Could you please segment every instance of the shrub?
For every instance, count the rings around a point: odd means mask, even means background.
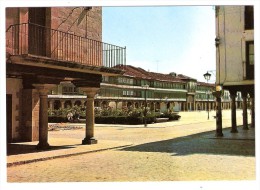
[[[174,120],[179,120],[181,116],[176,112],[172,112],[166,111],[168,112],[165,112],[158,117],[163,118],[169,118],[169,121]]]
[[[51,123],[61,123],[68,122],[68,121],[67,117],[57,116],[49,116],[48,118],[48,122]]]
[[[144,117],[138,117],[120,116],[117,117],[113,116],[98,116],[96,117],[95,118],[95,123],[100,124],[127,124],[131,125],[142,124],[144,123]],[[155,122],[155,117],[147,117],[147,123],[149,124]]]
[[[124,107],[121,109],[111,110],[113,109],[109,107],[107,108],[101,109],[96,107],[94,111],[95,115],[95,123],[100,124],[128,124],[132,125],[137,124],[143,124],[144,122],[145,109],[144,108],[135,108],[129,107],[131,108]],[[48,110],[49,122],[53,122],[57,123],[62,122],[85,122],[86,114],[86,108],[83,106],[74,106],[70,108],[65,108],[57,110]],[[154,123],[156,117],[162,117],[169,118],[169,120],[177,120],[181,117],[176,113],[172,112],[167,112],[163,113],[163,114],[152,111],[148,108],[146,110],[146,120],[147,124]],[[67,117],[69,112],[73,114],[73,119],[69,121]],[[75,113],[78,117],[79,118],[75,118]]]

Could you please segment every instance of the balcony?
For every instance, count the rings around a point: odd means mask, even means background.
[[[31,55],[35,56],[48,58],[48,59],[85,65],[89,66],[111,68],[115,67],[117,65],[125,65],[126,61],[126,48],[117,46],[75,35],[69,32],[64,32],[34,24],[30,23],[24,23],[20,24],[11,25],[6,31],[6,51],[12,55]]]

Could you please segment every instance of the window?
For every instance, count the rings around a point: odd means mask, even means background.
[[[72,94],[76,91],[74,91],[74,87],[68,86],[63,86],[63,90],[62,88],[63,94]]]
[[[254,77],[254,41],[250,41],[246,42],[246,79],[253,79]]]
[[[123,96],[133,96],[134,94],[134,92],[132,91],[123,91]]]
[[[118,83],[123,84],[129,84],[133,85],[134,80],[133,79],[125,78],[120,78],[122,77],[118,78]]]
[[[103,76],[102,78],[102,82],[108,82],[109,81],[109,77],[107,76]]]
[[[245,18],[244,16],[245,20],[245,30],[255,29],[254,28],[254,7],[252,6],[245,6]]]
[[[135,79],[134,81],[134,85],[140,86],[141,84],[141,80]]]
[[[254,44],[253,43],[249,43],[248,46],[248,57],[249,65],[254,65]]]

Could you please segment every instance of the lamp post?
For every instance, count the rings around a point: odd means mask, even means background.
[[[208,121],[209,119],[209,94],[210,94],[209,90],[206,91],[207,97],[207,105],[208,117]]]
[[[216,132],[215,136],[217,137],[221,137],[223,136],[222,127],[222,117],[221,102],[221,98],[223,91],[222,86],[220,85],[216,85],[216,89],[214,93],[213,91],[215,98],[216,96]]]
[[[144,88],[145,92],[144,96],[145,95],[144,99],[145,97],[145,103],[144,118],[144,127],[147,127],[147,117],[146,119],[147,113],[147,90],[149,87],[150,86],[146,84],[146,85],[141,86]]]
[[[212,74],[208,73],[208,70],[207,73],[206,73],[203,75],[204,77],[207,81],[207,84],[210,79],[211,75]],[[209,91],[207,91],[207,103],[208,117],[208,121],[209,119]]]

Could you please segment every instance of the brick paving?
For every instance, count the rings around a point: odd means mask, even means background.
[[[230,134],[230,112],[225,111],[223,115],[224,138],[215,138],[215,125],[214,112],[211,112],[210,120],[207,120],[207,112],[181,112],[182,117],[180,121],[152,124],[146,128],[142,125],[132,126],[110,125],[96,125],[95,132],[95,136],[99,141],[97,145],[79,145],[84,136],[84,128],[75,130],[49,131],[49,141],[52,146],[57,148],[48,151],[40,152],[34,152],[32,148],[37,142],[26,144],[32,149],[27,149],[28,153],[19,154],[11,153],[7,157],[7,161],[10,165],[7,169],[7,182],[102,182],[106,181],[110,182],[139,181],[186,181],[209,180],[255,180],[255,139],[254,128],[246,131],[239,127],[239,133],[235,134]],[[237,121],[238,125],[242,125],[242,112],[239,110],[237,114]],[[24,160],[33,160],[38,162],[23,164]],[[74,155],[68,157],[60,158],[69,154]],[[45,158],[50,160],[41,161],[37,160]]]

